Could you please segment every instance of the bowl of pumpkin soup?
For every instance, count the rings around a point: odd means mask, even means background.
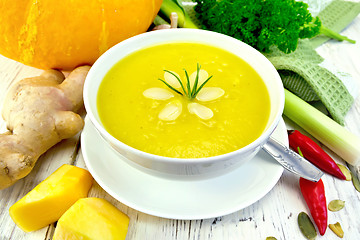
[[[189,176],[193,175],[220,174],[240,166],[254,157],[275,129],[281,117],[284,105],[284,95],[282,82],[275,68],[261,53],[244,43],[228,36],[206,30],[184,29],[170,29],[144,33],[128,39],[116,45],[103,54],[92,67],[86,79],[84,89],[84,100],[86,111],[92,123],[100,134],[116,152],[141,169],[155,173]]]

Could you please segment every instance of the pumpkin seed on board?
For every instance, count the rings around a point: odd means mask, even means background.
[[[351,172],[352,178],[352,182],[355,188],[359,193],[360,191],[360,183],[359,179],[355,176],[356,175],[352,173],[354,172]]]
[[[348,164],[347,165],[351,173],[352,178],[352,182],[355,188],[359,193],[360,191],[360,181],[358,177],[357,176],[355,168],[352,165]]]
[[[352,176],[350,171],[346,168],[346,166],[339,164],[337,164],[339,168],[346,178],[346,181],[350,181],[352,180]]]
[[[329,227],[338,237],[343,238],[344,234],[344,232],[339,222],[334,223],[336,224],[329,224]]]
[[[301,212],[298,216],[298,224],[301,231],[305,237],[309,240],[313,240],[317,237],[317,233],[315,228],[310,218],[305,212]]]
[[[328,207],[329,210],[333,212],[339,211],[340,210],[344,207],[345,203],[345,201],[339,200],[331,200],[333,201],[329,202]]]
[[[266,240],[277,240],[275,237],[271,236],[269,237],[267,237]]]

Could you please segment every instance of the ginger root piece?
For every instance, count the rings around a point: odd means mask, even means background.
[[[0,135],[0,189],[8,187],[29,174],[39,157],[54,145],[64,139],[72,137],[76,134],[83,128],[84,122],[80,116],[75,113],[83,104],[83,86],[85,78],[90,68],[89,66],[81,66],[72,71],[67,78],[59,71],[53,70],[44,71],[40,76],[21,80],[10,89],[5,99],[2,115],[7,124],[9,131]]]
[[[82,239],[91,240],[125,240],[127,234],[129,222],[129,217],[123,213],[114,206],[104,199],[92,197],[88,198],[84,198],[80,199],[63,214],[57,224],[53,238],[53,240],[78,240]]]
[[[13,205],[10,207],[9,212],[12,219],[23,231],[28,232],[38,230],[58,220],[75,202],[81,198],[87,197],[89,191],[93,183],[93,179],[90,173],[86,170],[75,166],[64,164],[27,194]]]

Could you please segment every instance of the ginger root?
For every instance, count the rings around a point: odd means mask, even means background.
[[[72,71],[66,79],[62,72],[55,70],[48,70],[43,72],[40,76],[21,80],[10,89],[5,99],[2,115],[7,124],[7,127],[9,131],[0,135],[0,189],[8,187],[29,174],[39,157],[54,145],[64,139],[69,138],[75,135],[83,128],[84,120],[76,113],[84,102],[82,97],[84,80],[90,68],[89,66],[81,66]]]

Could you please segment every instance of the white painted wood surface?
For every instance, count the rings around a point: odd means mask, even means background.
[[[95,183],[88,195],[102,197],[108,200],[130,217],[130,224],[127,239],[182,240],[222,239],[226,240],[249,239],[255,240],[260,239],[264,240],[269,236],[273,236],[279,239],[305,239],[300,232],[297,222],[297,215],[302,211],[309,212],[299,190],[297,177],[285,171],[276,186],[263,198],[249,207],[234,213],[216,218],[190,221],[165,219],[144,214],[126,206],[111,197]],[[9,207],[64,163],[73,164],[80,167],[86,168],[79,147],[79,135],[71,139],[62,142],[56,145],[40,158],[34,169],[25,179],[21,180],[11,187],[0,191],[0,240],[21,240],[25,239],[40,240],[50,240],[55,229],[53,225],[31,233],[25,233],[16,226],[9,215]],[[355,240],[360,238],[360,193],[355,190],[351,182],[342,181],[328,175],[323,177],[328,202],[334,199],[340,199],[346,201],[345,208],[338,212],[328,212],[328,223],[334,223],[339,221],[344,229],[345,235],[343,239]],[[355,45],[330,41],[319,48],[319,53],[325,58],[334,64],[340,69],[351,74],[360,86],[360,16],[342,33],[358,41]],[[6,91],[11,84],[25,77],[37,76],[41,70],[28,67],[4,57],[0,56],[0,107],[2,104]],[[346,127],[360,137],[360,98],[358,97],[346,118]],[[329,228],[325,235],[316,239],[339,239]],[[0,123],[0,130],[5,131],[6,125],[1,118]],[[340,158],[330,152],[337,162],[344,163]]]

